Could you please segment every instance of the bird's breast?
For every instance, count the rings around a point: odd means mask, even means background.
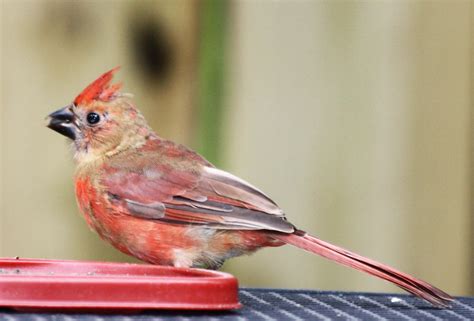
[[[97,194],[95,190],[92,186],[89,178],[77,178],[75,182],[76,201],[81,212],[84,216],[89,227],[94,228],[94,221],[93,223],[94,214],[92,211],[92,202],[97,202]]]

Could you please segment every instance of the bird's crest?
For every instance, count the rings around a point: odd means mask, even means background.
[[[118,66],[103,74],[89,85],[75,98],[74,103],[76,105],[82,104],[90,102],[94,100],[109,101],[115,96],[120,89],[122,85],[122,83],[110,84],[115,72],[119,70],[121,66]]]

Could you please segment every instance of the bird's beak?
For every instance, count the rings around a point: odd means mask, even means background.
[[[78,129],[75,123],[75,116],[72,111],[72,107],[73,106],[69,105],[56,111],[47,116],[47,127],[73,140],[75,140],[78,134]]]

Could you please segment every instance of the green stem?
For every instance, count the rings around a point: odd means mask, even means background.
[[[219,160],[221,145],[221,129],[223,105],[223,95],[225,56],[225,46],[227,7],[227,1],[211,0],[203,0],[201,10],[201,29],[199,53],[200,58],[198,76],[198,111],[199,115],[198,140],[197,144],[199,152],[214,164],[218,164]]]

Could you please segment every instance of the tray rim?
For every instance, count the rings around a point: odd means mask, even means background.
[[[169,302],[164,299],[160,301],[147,301],[143,300],[135,301],[124,299],[118,300],[103,298],[103,302],[93,298],[74,301],[69,298],[62,300],[33,297],[29,299],[20,299],[8,297],[4,292],[0,291],[0,307],[12,308],[16,310],[29,310],[88,311],[138,311],[152,309],[175,310],[233,310],[241,307],[238,297],[238,280],[230,274],[223,272],[202,269],[182,268],[135,263],[126,263],[91,261],[18,258],[0,258],[0,270],[5,269],[7,264],[9,269],[16,268],[28,270],[28,266],[43,265],[51,265],[56,273],[62,266],[69,265],[69,270],[75,266],[83,267],[119,268],[125,271],[130,270],[129,274],[108,275],[99,273],[92,275],[82,274],[78,275],[70,274],[63,275],[59,274],[53,274],[49,275],[42,273],[36,275],[27,271],[22,274],[0,274],[0,288],[11,288],[15,285],[26,287],[42,286],[47,287],[69,286],[73,288],[79,286],[104,287],[116,285],[120,291],[125,291],[132,286],[143,286],[144,293],[154,287],[168,287],[184,285],[188,285],[186,290],[202,287],[204,292],[206,285],[212,289],[220,289],[216,292],[229,291],[230,295],[220,301],[221,296],[206,291],[213,302],[207,303],[201,298],[195,302]],[[154,270],[179,272],[185,274],[189,272],[190,276],[181,275],[173,276],[134,275],[133,270],[137,268],[144,268]],[[19,267],[12,267],[12,262]]]

